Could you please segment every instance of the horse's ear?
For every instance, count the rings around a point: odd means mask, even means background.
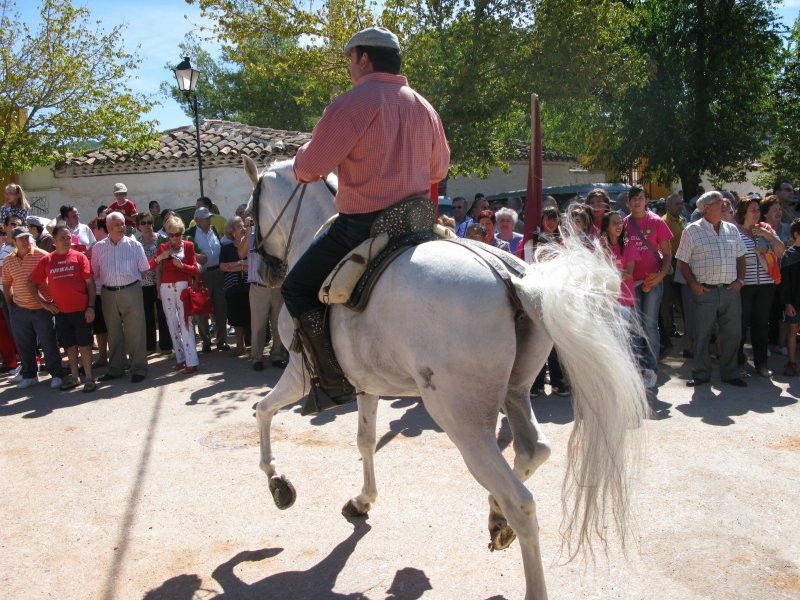
[[[258,172],[257,167],[254,161],[249,157],[245,155],[242,155],[242,158],[244,165],[245,170],[253,185],[255,186],[258,181]]]

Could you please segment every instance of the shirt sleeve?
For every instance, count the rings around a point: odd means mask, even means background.
[[[40,285],[46,281],[47,277],[47,273],[46,268],[49,264],[49,260],[45,257],[39,261],[31,272],[29,277],[34,284]]]
[[[86,237],[88,238],[89,242],[89,247],[90,247],[96,243],[96,238],[91,228],[87,226],[86,227],[85,231],[86,233]]]
[[[676,258],[686,263],[690,263],[691,253],[691,236],[692,226],[685,228],[681,236],[677,252],[676,253]]]
[[[135,240],[133,240],[135,250],[137,257],[138,268],[140,272],[144,272],[150,270],[150,266],[143,247],[141,243]]]
[[[102,246],[96,243],[92,251],[91,263],[91,268],[98,286],[102,286],[104,282],[104,278],[101,263],[100,256],[102,253]]]
[[[311,140],[298,149],[294,163],[294,172],[297,179],[308,184],[328,175],[344,160],[371,122],[374,114],[369,114],[369,104],[362,102],[348,102],[349,96],[346,92],[325,109],[322,117],[313,130]]]
[[[442,180],[447,176],[451,153],[439,114],[435,114],[435,126],[431,159],[431,184],[436,183]]]

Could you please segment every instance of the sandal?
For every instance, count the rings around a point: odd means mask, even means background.
[[[184,362],[180,362],[182,363],[177,363],[177,364],[173,366],[173,370],[177,371],[181,371],[185,369],[186,367],[186,363]]]
[[[65,376],[60,386],[60,390],[65,391],[72,389],[78,386],[79,382],[70,374]]]
[[[93,392],[97,389],[97,385],[93,379],[89,379],[85,381],[82,391],[85,393],[89,393]]]

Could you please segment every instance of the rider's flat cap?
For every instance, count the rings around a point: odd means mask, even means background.
[[[400,52],[401,48],[397,37],[394,33],[387,29],[382,27],[371,27],[358,32],[351,37],[344,47],[344,54],[347,56],[354,47],[359,46],[382,47],[391,48]]]

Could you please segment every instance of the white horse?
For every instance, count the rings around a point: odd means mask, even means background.
[[[630,458],[626,443],[628,430],[638,427],[647,414],[646,394],[629,345],[627,327],[617,309],[620,275],[600,252],[592,253],[578,241],[569,241],[544,260],[528,267],[526,275],[513,284],[527,314],[516,321],[507,294],[498,276],[468,250],[448,242],[427,242],[406,251],[390,265],[374,288],[367,310],[358,314],[340,305],[330,308],[331,330],[335,351],[347,377],[359,391],[358,447],[363,461],[363,488],[342,509],[346,516],[365,515],[377,498],[374,469],[378,396],[420,396],[428,412],[457,447],[474,478],[489,491],[491,549],[503,549],[519,537],[526,580],[526,600],[540,600],[547,597],[541,557],[534,498],[523,484],[549,456],[550,447],[532,412],[528,393],[554,342],[572,386],[574,425],[568,448],[568,467],[563,486],[564,510],[562,533],[571,559],[597,535],[601,540],[609,513],[624,538],[628,506],[627,480]],[[309,388],[308,376],[299,353],[292,352],[289,365],[272,391],[257,406],[261,451],[260,466],[267,476],[278,508],[291,507],[296,493],[285,475],[280,475],[271,449],[270,426],[276,411],[299,400]],[[261,185],[258,212],[261,231],[268,232],[296,185],[291,160],[273,164],[259,177],[254,161],[245,157],[245,169],[254,186]],[[289,268],[296,262],[322,225],[336,213],[333,195],[323,182],[308,185],[288,254]],[[291,205],[264,244],[269,255],[283,257],[296,204]],[[499,408],[503,407],[513,433],[514,465],[512,469],[501,454],[496,437]],[[284,307],[279,320],[280,337],[288,348],[294,332],[291,320]],[[476,379],[475,373],[493,374]]]

